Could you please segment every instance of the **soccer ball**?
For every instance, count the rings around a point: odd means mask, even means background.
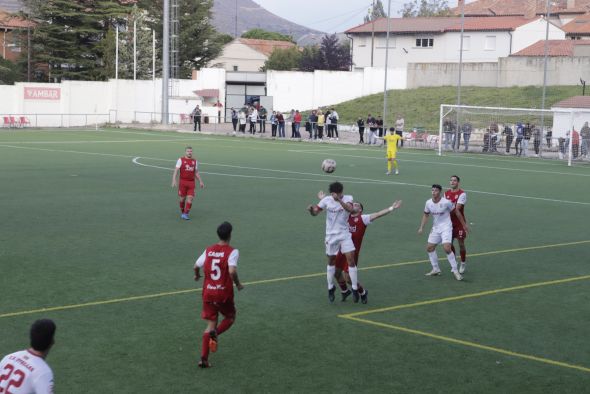
[[[328,173],[332,173],[334,172],[336,168],[336,164],[335,160],[331,159],[326,159],[322,162],[322,166],[321,167],[324,172]]]

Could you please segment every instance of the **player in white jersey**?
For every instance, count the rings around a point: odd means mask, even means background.
[[[308,210],[312,216],[316,216],[323,210],[327,210],[326,223],[326,234],[325,238],[326,252],[328,259],[327,271],[328,293],[329,301],[333,302],[335,298],[335,289],[334,277],[336,269],[335,264],[337,253],[341,252],[346,258],[349,268],[349,275],[351,280],[353,299],[355,303],[359,301],[358,282],[358,273],[354,256],[355,249],[349,229],[348,219],[351,213],[357,213],[358,209],[353,206],[353,197],[348,195],[343,195],[343,185],[339,182],[335,182],[329,185],[329,189],[330,195],[326,196],[321,191],[318,195],[321,201],[316,205],[312,205],[308,206]]]
[[[26,350],[15,352],[4,357],[0,363],[0,393],[25,394],[53,394],[53,374],[51,369],[45,361],[45,359],[54,343],[54,338],[56,327],[54,321],[47,319],[42,319],[34,322],[30,331],[30,348]]]
[[[463,279],[457,268],[457,262],[454,254],[452,250],[452,230],[453,228],[450,214],[454,209],[454,204],[442,196],[442,187],[436,183],[431,188],[432,198],[426,202],[422,219],[417,234],[421,234],[426,223],[431,214],[433,217],[433,225],[428,238],[426,249],[433,269],[425,275],[430,276],[437,276],[441,274],[435,249],[438,244],[442,243],[445,252],[448,260],[451,266],[452,272],[457,280]],[[465,226],[464,218],[460,212],[456,210],[455,212],[461,224]]]

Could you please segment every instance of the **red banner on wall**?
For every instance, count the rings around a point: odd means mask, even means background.
[[[24,100],[60,100],[61,96],[61,88],[50,88],[28,87],[24,87]]]

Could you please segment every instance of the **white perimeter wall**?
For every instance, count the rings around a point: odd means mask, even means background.
[[[274,110],[288,111],[292,109],[307,110],[339,103],[372,94],[382,92],[384,87],[384,68],[364,68],[366,69],[349,72],[338,71],[293,72],[279,71],[268,71],[267,76],[267,94],[273,97],[274,103]],[[388,72],[388,89],[406,89],[406,68],[391,68]]]
[[[566,133],[571,130],[572,120],[571,113],[556,112],[553,119],[553,138],[566,137]],[[579,132],[583,126],[585,122],[590,122],[590,110],[586,109],[573,109],[574,113],[573,122],[574,129]],[[565,109],[559,108],[560,112]]]

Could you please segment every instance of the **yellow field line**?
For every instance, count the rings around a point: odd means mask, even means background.
[[[434,334],[426,332],[407,328],[390,324],[382,323],[355,317],[348,315],[343,315],[342,318],[380,327],[391,329],[403,332],[426,337],[442,341],[465,346],[493,352],[515,357],[547,364],[581,371],[590,373],[590,368],[578,365],[566,363],[545,358],[515,352],[503,349],[480,344],[472,342]]]
[[[467,299],[492,295],[502,293],[525,289],[573,282],[578,281],[586,280],[590,279],[590,275],[569,278],[549,281],[532,283],[528,284],[491,290],[475,293],[466,294],[458,296],[454,296],[445,298],[428,300],[407,304],[375,309],[342,315],[338,317],[348,318],[371,314],[411,308],[422,306]]]
[[[143,295],[89,302],[77,304],[59,306],[5,313],[0,315],[0,319],[4,318],[48,312],[58,311],[118,303],[143,300],[168,296],[184,294],[198,291],[202,289],[185,289],[180,290]],[[590,240],[570,242],[510,249],[470,254],[469,257],[474,257],[506,253],[513,253],[517,252],[576,245],[590,243]],[[257,281],[245,282],[244,285],[255,285],[272,283],[325,276],[325,273],[314,273],[301,275],[260,280]],[[364,271],[368,270],[388,268],[425,263],[429,261],[425,259],[423,260],[418,260],[365,267],[359,267],[359,269]]]

